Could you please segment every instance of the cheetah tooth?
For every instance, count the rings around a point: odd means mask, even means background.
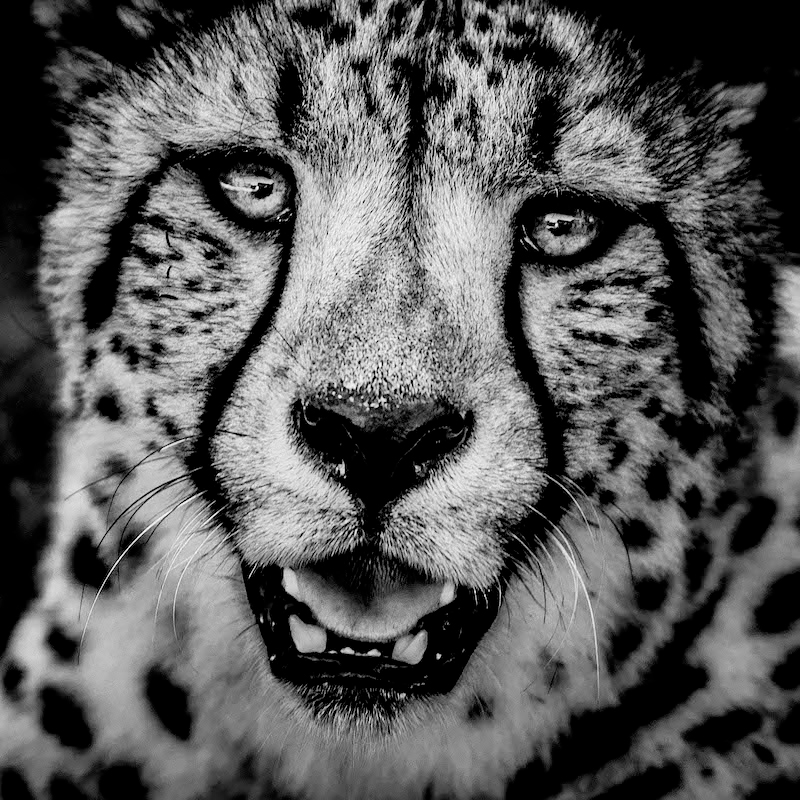
[[[428,636],[427,631],[421,630],[415,635],[407,634],[399,638],[393,647],[391,659],[414,665],[418,664],[424,656],[428,641]]]
[[[304,623],[297,615],[289,615],[289,625],[291,637],[298,652],[303,653],[319,653],[324,652],[327,644],[327,632],[321,627]]]
[[[455,584],[451,581],[444,584],[439,600],[439,607],[442,607],[451,603],[455,598],[456,591]]]
[[[282,585],[286,593],[297,599],[299,592],[299,586],[296,573],[291,568],[284,568],[283,570]]]

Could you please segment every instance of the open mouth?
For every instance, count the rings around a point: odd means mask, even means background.
[[[447,582],[427,581],[394,589],[365,607],[358,598],[338,587],[334,588],[312,568],[250,567],[243,565],[246,592],[265,644],[272,673],[280,679],[300,687],[332,685],[363,689],[383,689],[402,694],[441,694],[452,690],[475,648],[496,617],[502,600],[500,588],[477,590]]]

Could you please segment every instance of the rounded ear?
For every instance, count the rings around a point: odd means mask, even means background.
[[[111,79],[115,67],[133,65],[145,58],[157,43],[169,37],[176,28],[185,25],[194,12],[179,0],[118,0],[32,0],[32,17],[51,44],[49,79],[55,96],[68,105]]]
[[[726,129],[732,132],[737,131],[749,125],[755,120],[759,107],[767,93],[767,85],[763,82],[738,85],[719,84],[715,86],[713,91],[723,111],[723,121]]]

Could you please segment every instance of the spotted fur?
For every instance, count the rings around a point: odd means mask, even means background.
[[[49,544],[39,570],[37,598],[19,622],[0,665],[0,795],[4,798],[337,798],[789,798],[800,789],[800,540],[798,536],[800,284],[774,238],[771,216],[738,139],[759,94],[705,86],[693,77],[656,68],[620,35],[539,3],[257,2],[207,11],[136,0],[92,12],[81,3],[39,1],[36,16],[53,45],[52,82],[66,141],[51,170],[58,197],[44,222],[39,279],[62,362],[60,431]],[[451,692],[355,710],[331,689],[302,694],[273,677],[245,595],[241,565],[302,564],[332,556],[399,560],[419,572],[480,590],[503,587],[503,607]],[[300,397],[334,396],[369,407],[437,400],[470,413],[471,438],[366,521],[346,486],[303,449],[289,411]],[[293,185],[294,203],[279,224],[258,225],[225,207],[214,180],[221,158],[277,163]],[[582,258],[558,264],[524,248],[525,220],[559,198],[594,209],[609,234]]]

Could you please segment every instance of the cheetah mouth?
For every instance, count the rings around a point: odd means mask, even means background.
[[[253,568],[243,565],[246,592],[264,643],[273,676],[298,688],[323,687],[391,691],[395,697],[448,693],[455,686],[474,650],[497,616],[503,597],[500,588],[479,591],[447,582],[431,582],[394,591],[391,597],[377,599],[382,611],[358,616],[342,606],[359,606],[359,602],[343,594],[319,591],[320,580],[313,570],[297,570],[277,567]],[[390,602],[399,593],[403,598],[403,604]]]

